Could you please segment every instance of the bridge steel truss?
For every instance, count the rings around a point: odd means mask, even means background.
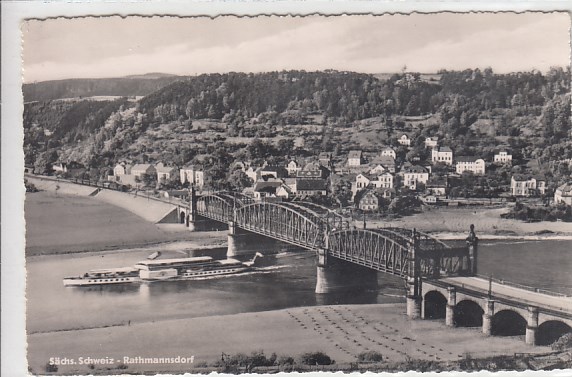
[[[313,210],[306,207],[300,204],[286,203],[272,203],[263,202],[248,204],[235,209],[234,223],[241,228],[251,232],[263,235],[304,248],[311,250],[316,250],[323,247],[324,241],[323,235],[326,226],[321,215]]]
[[[350,229],[349,221],[331,209],[313,203],[303,202],[254,202],[251,198],[241,194],[230,192],[217,192],[194,199],[196,214],[225,223],[232,221],[238,227],[248,231],[269,237],[307,249],[317,251],[322,250],[333,257],[404,278],[417,278],[421,276],[437,278],[441,275],[458,275],[466,272],[468,255],[467,247],[453,248],[427,234],[410,229],[398,228],[368,229]]]

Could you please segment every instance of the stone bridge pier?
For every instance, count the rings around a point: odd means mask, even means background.
[[[317,277],[315,293],[319,294],[336,293],[354,291],[377,290],[377,271],[332,257],[328,255],[325,249],[318,250],[317,269]]]
[[[234,221],[229,221],[228,226],[228,240],[227,257],[232,258],[244,256],[252,256],[257,252],[264,254],[269,250],[275,250],[279,242],[271,238],[250,232],[238,227]]]

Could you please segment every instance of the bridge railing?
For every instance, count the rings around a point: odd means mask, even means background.
[[[569,295],[565,294],[548,290],[543,288],[539,288],[517,283],[512,282],[504,280],[505,279],[492,278],[489,276],[478,274],[475,276],[487,280],[491,280],[495,283],[502,285],[508,286],[524,290],[543,294],[555,297],[572,297]]]

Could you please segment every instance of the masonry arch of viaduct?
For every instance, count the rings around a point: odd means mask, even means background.
[[[554,311],[526,305],[521,303],[490,299],[486,295],[478,294],[474,292],[464,292],[452,286],[438,286],[425,281],[422,287],[423,300],[421,310],[422,319],[444,319],[447,326],[458,327],[481,327],[483,334],[497,336],[511,336],[524,335],[527,344],[536,345],[549,345],[565,333],[572,332],[572,316]]]

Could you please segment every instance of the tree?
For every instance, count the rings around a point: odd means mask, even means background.
[[[39,154],[35,161],[34,166],[34,173],[37,174],[47,174],[45,175],[51,174],[53,171],[52,165],[56,162],[58,158],[58,153],[54,150],[49,150]]]
[[[337,204],[341,207],[347,206],[351,204],[352,191],[351,190],[352,186],[351,182],[345,179],[341,179],[341,178],[332,183],[332,196]]]
[[[253,186],[253,181],[245,172],[240,169],[236,169],[230,173],[227,180],[229,186],[231,190],[236,191],[241,191],[245,188]]]

